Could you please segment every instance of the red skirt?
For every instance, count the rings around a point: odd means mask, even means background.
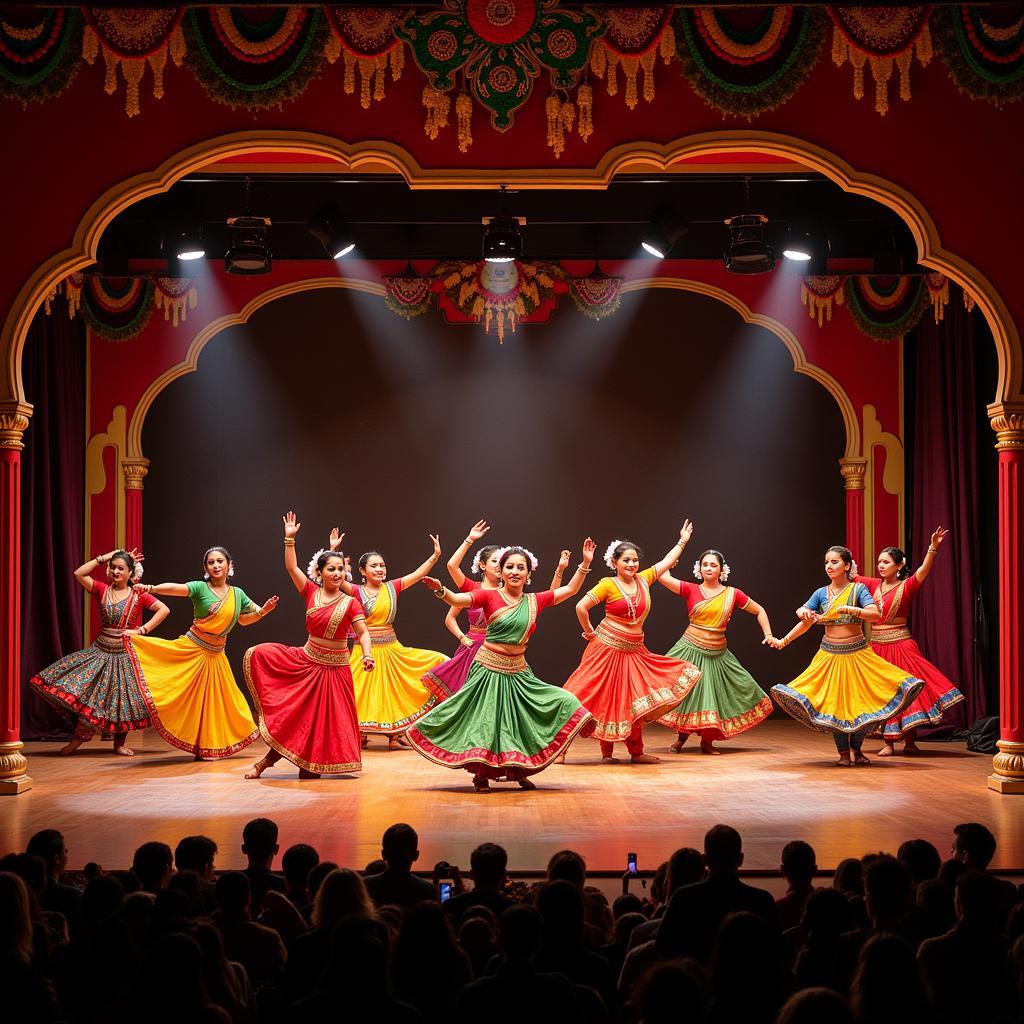
[[[317,647],[311,639],[302,649],[275,643],[262,644],[247,650],[243,662],[244,677],[255,704],[260,735],[270,747],[301,768],[317,774],[337,774],[361,771],[361,740],[348,652]]]
[[[691,663],[650,652],[641,640],[603,621],[596,629],[596,636],[587,646],[579,667],[565,683],[564,689],[574,694],[594,718],[593,736],[599,740],[622,741],[627,739],[635,726],[659,718],[665,710],[677,706],[690,692],[701,676],[700,670]]]
[[[872,637],[871,650],[884,660],[904,670],[908,676],[913,676],[924,681],[924,687],[913,701],[900,711],[899,715],[887,721],[882,729],[884,740],[891,741],[897,739],[907,732],[919,726],[936,724],[941,720],[946,709],[963,700],[964,696],[940,670],[925,658],[908,630],[891,630],[892,640],[881,641],[877,635]]]

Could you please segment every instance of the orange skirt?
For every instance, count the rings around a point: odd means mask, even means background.
[[[572,693],[593,716],[595,724],[593,736],[599,740],[623,741],[629,737],[635,726],[659,718],[666,709],[677,706],[691,691],[701,676],[700,670],[692,663],[652,653],[644,645],[643,640],[603,621],[597,628],[595,638],[588,644],[579,667],[565,683],[564,689]]]

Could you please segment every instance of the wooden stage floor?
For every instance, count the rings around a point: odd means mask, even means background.
[[[926,757],[875,759],[871,768],[843,770],[830,767],[835,755],[831,740],[787,721],[772,721],[723,746],[723,757],[701,757],[695,743],[679,756],[666,752],[672,734],[656,725],[646,732],[648,749],[665,759],[657,766],[601,766],[596,741],[576,741],[565,766],[555,765],[537,778],[538,790],[530,794],[503,783],[487,796],[473,793],[468,774],[439,768],[410,750],[388,753],[382,738],[374,737],[360,776],[299,782],[295,768],[283,760],[256,782],[243,780],[243,772],[266,750],[261,742],[234,757],[215,763],[195,763],[149,731],[134,740],[137,758],[117,759],[95,741],[70,758],[57,756],[58,744],[27,744],[33,790],[18,797],[0,797],[0,851],[21,850],[33,832],[51,826],[64,831],[73,868],[95,860],[108,869],[129,866],[134,848],[149,839],[175,844],[185,834],[204,833],[218,842],[217,868],[241,867],[240,832],[251,817],[270,816],[281,825],[281,850],[298,841],[314,844],[322,858],[359,868],[378,855],[381,832],[392,823],[406,820],[419,830],[422,870],[442,859],[468,867],[470,849],[482,841],[496,841],[508,848],[511,868],[538,869],[556,849],[569,847],[582,852],[593,870],[623,869],[627,850],[637,850],[641,869],[652,869],[679,845],[699,847],[706,828],[721,821],[737,827],[744,838],[747,868],[777,869],[783,843],[798,837],[813,844],[821,868],[833,868],[840,859],[874,850],[894,851],[906,838],[926,837],[946,856],[954,824],[975,819],[989,825],[999,840],[996,867],[1024,868],[1024,796],[1001,796],[985,789],[992,758],[967,752],[962,744],[926,744]]]

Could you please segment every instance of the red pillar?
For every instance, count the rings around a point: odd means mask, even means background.
[[[998,403],[989,407],[992,426],[997,436],[996,448],[999,454],[998,481],[999,523],[999,642],[1000,728],[999,752],[993,759],[993,773],[988,780],[988,787],[1002,793],[1024,793],[1024,635],[1024,486],[1024,402],[1018,403]]]
[[[854,559],[863,570],[865,533],[864,521],[865,509],[865,477],[867,466],[867,458],[841,458],[839,462],[841,475],[843,476],[846,502],[846,537],[845,544],[853,554]]]
[[[144,459],[122,460],[125,485],[125,548],[130,551],[135,548],[142,550],[142,513],[143,479],[148,471],[149,460]]]
[[[32,409],[27,403],[3,400],[0,404],[0,583],[4,599],[0,607],[0,794],[18,794],[31,788],[31,781],[26,773],[27,761],[21,752],[23,745],[20,740],[20,587],[21,565],[20,547],[21,527],[20,463],[24,432],[28,425]]]

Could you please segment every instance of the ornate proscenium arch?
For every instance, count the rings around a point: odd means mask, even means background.
[[[793,136],[756,130],[708,132],[684,137],[667,144],[638,141],[615,146],[591,169],[551,168],[509,170],[423,169],[407,150],[383,140],[350,144],[318,133],[258,130],[227,135],[201,142],[169,158],[154,172],[138,175],[111,188],[89,208],[75,232],[71,246],[47,260],[24,284],[5,320],[0,345],[4,358],[4,372],[0,382],[0,397],[25,402],[20,359],[30,322],[47,294],[68,275],[96,260],[101,233],[120,212],[148,196],[167,191],[176,181],[215,160],[261,152],[300,153],[333,158],[354,172],[387,169],[402,174],[412,188],[496,188],[500,183],[521,188],[606,188],[618,173],[648,169],[667,171],[680,160],[709,155],[753,152],[795,160],[831,179],[846,191],[870,197],[896,212],[907,224],[915,240],[921,265],[943,272],[973,296],[986,317],[996,345],[999,367],[996,402],[1019,399],[1024,381],[1024,362],[1018,330],[997,290],[979,269],[942,247],[937,227],[920,202],[907,190],[879,176],[860,172],[831,152]]]

